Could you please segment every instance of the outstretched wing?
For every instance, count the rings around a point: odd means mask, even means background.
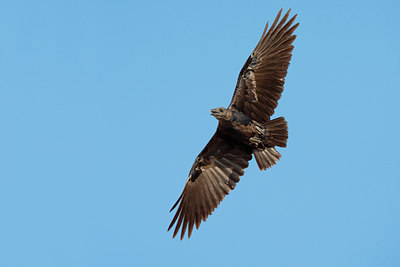
[[[282,10],[281,9],[268,32],[268,22],[258,44],[246,62],[239,75],[235,91],[229,108],[235,109],[240,111],[251,118],[259,122],[264,123],[268,121],[276,108],[282,92],[285,78],[291,57],[291,53],[294,47],[292,44],[296,37],[293,33],[299,24],[292,25],[297,15],[294,16],[288,21],[290,9],[279,22]]]
[[[200,225],[202,219],[204,222],[210,214],[211,215],[214,210],[229,192],[235,188],[236,184],[244,173],[244,169],[248,166],[248,161],[252,158],[251,154],[252,152],[251,148],[242,145],[224,134],[219,129],[217,131],[203,150],[196,159],[189,174],[189,177],[184,188],[183,192],[171,210],[171,211],[179,204],[177,211],[168,229],[168,231],[176,224],[173,236],[174,238],[182,225],[181,236],[182,241],[187,227],[188,227],[188,237],[190,237],[195,223],[197,230]]]

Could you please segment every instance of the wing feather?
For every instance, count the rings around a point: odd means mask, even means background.
[[[274,112],[283,91],[283,87],[289,64],[290,64],[291,54],[294,48],[292,44],[297,36],[293,34],[299,24],[292,25],[296,19],[296,15],[289,19],[290,10],[280,19],[283,10],[280,10],[274,21],[269,29],[267,24],[260,40],[240,72],[235,91],[231,102],[229,108],[238,110],[255,120],[261,123],[269,121]],[[254,75],[249,75],[249,73],[254,73]]]
[[[196,159],[194,164],[189,174],[189,177],[182,194],[174,206],[179,206],[168,229],[169,231],[176,223],[173,236],[175,237],[181,228],[180,238],[183,239],[187,229],[188,237],[190,237],[195,224],[198,230],[201,220],[206,221],[207,217],[212,213],[219,204],[230,191],[235,188],[236,183],[240,181],[240,176],[244,174],[244,169],[248,166],[248,162],[252,157],[252,149],[237,142],[222,134],[217,129],[217,131],[203,150]]]

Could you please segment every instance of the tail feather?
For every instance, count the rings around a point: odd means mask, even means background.
[[[280,153],[273,147],[271,148],[266,148],[263,150],[254,150],[253,152],[257,163],[260,170],[265,170],[270,167],[276,164],[276,163],[281,157]]]
[[[280,153],[275,149],[275,146],[286,147],[288,136],[288,128],[287,123],[283,117],[280,117],[273,120],[269,121],[264,125],[267,131],[267,142],[273,147],[268,147],[262,150],[255,149],[253,152],[257,163],[260,170],[264,170],[276,164],[276,163],[281,157]]]
[[[272,145],[282,147],[286,147],[288,136],[288,128],[287,123],[283,117],[280,117],[275,119],[268,122],[264,125],[266,128],[268,136],[268,141],[272,143]]]

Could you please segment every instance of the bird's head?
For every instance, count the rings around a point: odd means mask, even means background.
[[[218,107],[220,108],[211,109],[210,111],[212,116],[213,116],[219,120],[228,120],[231,116],[231,112],[228,110],[222,107]]]

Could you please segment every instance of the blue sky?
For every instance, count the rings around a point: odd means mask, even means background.
[[[0,266],[245,266],[400,266],[400,173],[398,168],[400,143],[399,28],[399,1],[118,1],[1,1],[0,6],[0,186]],[[176,241],[166,229],[173,216],[168,211],[181,192],[193,161],[215,131],[218,122],[209,115],[209,109],[229,104],[239,71],[259,39],[267,20],[273,20],[280,8],[297,13],[300,24],[284,93],[275,114],[286,118],[289,124],[289,147],[279,150],[284,157],[271,169],[261,173],[253,160],[236,188],[199,229],[194,231],[190,240]]]

